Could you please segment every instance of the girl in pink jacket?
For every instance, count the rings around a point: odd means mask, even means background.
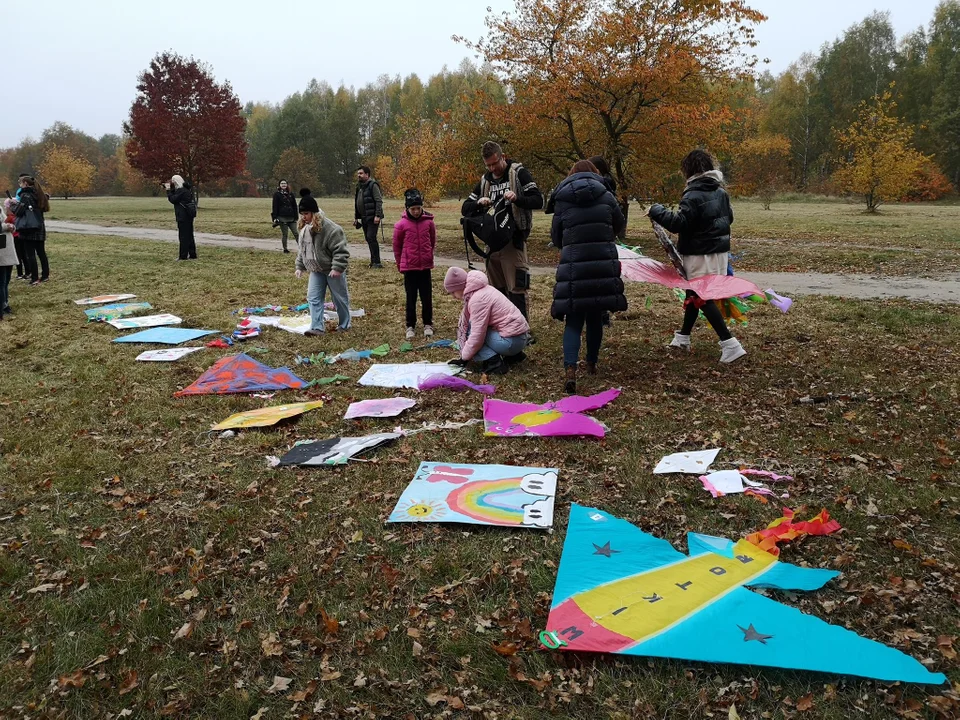
[[[417,295],[421,300],[424,337],[429,338],[433,335],[432,280],[431,271],[434,266],[434,252],[436,244],[436,229],[432,215],[423,210],[423,198],[419,190],[409,188],[405,193],[405,214],[394,227],[393,250],[398,269],[403,274],[406,297],[406,340],[412,340],[415,335]]]
[[[523,349],[528,342],[529,325],[517,307],[502,293],[489,285],[487,276],[479,271],[467,272],[458,267],[450,267],[443,282],[445,290],[465,303],[458,325],[458,340],[461,350],[461,359],[452,363],[464,365],[472,360],[478,363],[480,371],[489,374],[506,374],[509,365],[522,361],[526,357]]]

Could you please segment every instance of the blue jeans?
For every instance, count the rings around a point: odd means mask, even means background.
[[[603,316],[601,312],[592,312],[588,313],[568,313],[562,340],[564,367],[577,366],[581,345],[581,334],[585,324],[586,326],[586,363],[597,363],[603,335]]]
[[[498,354],[504,356],[511,356],[519,354],[527,344],[527,336],[523,335],[511,337],[503,337],[495,330],[487,330],[484,345],[480,348],[472,359],[481,362],[488,360]]]
[[[310,272],[309,276],[307,294],[307,301],[310,307],[311,323],[311,329],[321,332],[325,332],[324,315],[324,301],[327,288],[331,289],[330,293],[338,315],[338,330],[346,330],[350,328],[350,316],[349,295],[346,274],[344,273],[335,278],[321,272]]]

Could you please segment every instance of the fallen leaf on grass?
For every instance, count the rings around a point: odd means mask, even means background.
[[[446,702],[446,696],[445,692],[436,691],[429,694],[425,697],[425,700],[429,706],[434,707],[442,702]]]
[[[79,688],[83,686],[87,679],[82,669],[79,669],[74,672],[66,675],[60,676],[58,679],[58,685],[62,688]]]
[[[338,679],[343,675],[338,671],[331,671],[327,670],[322,673],[320,679],[324,682],[328,682]]]
[[[518,644],[504,641],[492,645],[492,647],[499,655],[507,657],[515,655],[518,651]]]
[[[127,674],[126,678],[121,685],[119,689],[119,695],[124,695],[132,691],[139,686],[138,679],[138,674],[136,670],[132,670]]]
[[[262,650],[265,656],[270,657],[278,657],[283,655],[283,647],[274,633],[270,633],[266,638],[262,640],[261,645]]]
[[[173,639],[176,640],[188,638],[192,635],[194,628],[195,623],[191,621],[184,624],[175,634]]]
[[[274,676],[272,685],[267,690],[268,694],[273,694],[288,690],[293,678],[289,678],[280,676]]]
[[[250,720],[262,720],[264,714],[268,711],[268,707],[262,707],[258,709],[256,714],[250,717]]]
[[[289,585],[284,585],[281,595],[277,603],[276,607],[276,611],[279,612],[284,609],[288,602],[291,590]]]
[[[731,705],[728,710],[728,720],[741,720],[741,718],[737,711],[735,705]]]
[[[316,691],[318,687],[318,682],[315,680],[311,680],[304,689],[291,694],[288,699],[294,702],[303,702],[309,699]]]
[[[327,633],[333,635],[337,633],[339,629],[339,622],[334,618],[328,615],[325,610],[321,608],[320,613]]]
[[[199,591],[194,588],[189,588],[179,595],[178,594],[177,599],[190,600],[199,596]]]
[[[807,711],[813,708],[814,705],[812,692],[802,697],[797,701],[796,705],[796,709],[801,712]]]
[[[45,593],[55,589],[59,586],[55,583],[44,583],[26,591],[28,594],[32,594]]]
[[[938,639],[938,647],[939,651],[943,657],[949,660],[955,660],[957,657],[957,653],[952,646],[957,637],[942,635]]]
[[[421,657],[423,650],[423,646],[418,642],[414,640],[412,648],[412,653],[414,657]]]

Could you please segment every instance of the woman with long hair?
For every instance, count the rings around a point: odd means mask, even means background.
[[[16,226],[24,249],[25,259],[25,273],[29,278],[31,286],[35,286],[49,279],[50,270],[48,257],[45,251],[45,237],[44,208],[49,209],[49,200],[33,176],[23,176],[20,180],[19,202],[21,207],[16,213],[18,219]],[[27,220],[28,214],[33,214],[33,219]]]

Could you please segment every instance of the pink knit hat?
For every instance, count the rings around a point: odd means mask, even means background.
[[[462,291],[466,288],[467,276],[466,271],[459,267],[453,266],[448,269],[444,279],[444,289],[451,294],[456,291]]]

